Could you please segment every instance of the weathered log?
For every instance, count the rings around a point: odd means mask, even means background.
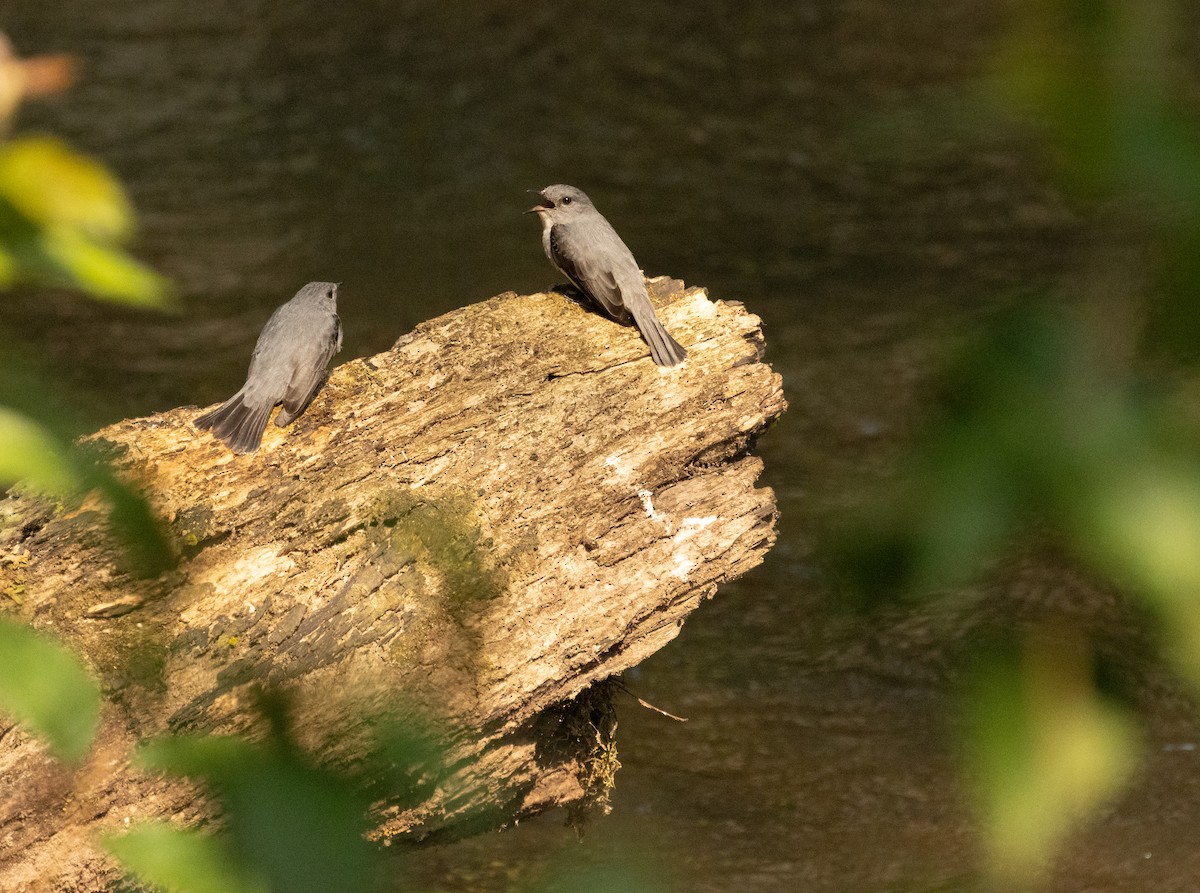
[[[285,431],[270,425],[259,453],[239,457],[191,425],[192,407],[116,424],[89,438],[165,520],[181,556],[177,568],[148,581],[127,573],[95,499],[67,508],[17,494],[0,503],[0,590],[22,591],[6,609],[64,638],[95,669],[109,696],[93,757],[73,774],[21,730],[0,725],[0,889],[84,890],[99,886],[115,869],[93,845],[94,832],[151,817],[197,818],[205,813],[190,786],[132,769],[128,760],[137,740],[171,731],[247,731],[254,721],[247,705],[256,686],[278,686],[289,693],[304,746],[324,761],[353,761],[363,718],[418,709],[439,722],[470,779],[451,780],[417,812],[381,805],[381,834],[451,828],[481,805],[499,822],[604,795],[603,750],[612,748],[608,680],[663,647],[702,600],[761,561],[775,539],[773,492],[754,486],[762,464],[748,453],[756,436],[786,408],[779,378],[763,361],[760,321],[736,303],[712,302],[704,292],[661,277],[649,283],[664,323],[690,351],[682,367],[660,371],[635,331],[595,315],[557,293],[502,295],[422,324],[385,353],[339,366],[306,414]]]

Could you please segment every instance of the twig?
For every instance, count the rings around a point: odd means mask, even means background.
[[[628,686],[623,680],[618,679],[614,681],[619,688],[621,690],[632,697],[642,706],[658,713],[664,716],[679,722],[687,722],[689,719],[671,713],[656,706],[643,699],[630,690]]]

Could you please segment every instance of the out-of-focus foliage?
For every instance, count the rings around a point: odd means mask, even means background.
[[[22,138],[0,145],[0,288],[24,281],[76,287],[97,298],[142,306],[163,306],[168,293],[164,279],[120,250],[133,230],[133,212],[121,186],[104,167],[51,138]]]
[[[1200,139],[1194,115],[1170,80],[1170,52],[1174,38],[1180,31],[1180,5],[1172,0],[1022,0],[1017,4],[1009,33],[997,53],[995,68],[999,90],[1018,114],[1038,128],[1044,146],[1048,148],[1064,184],[1081,196],[1102,198],[1134,192],[1157,201],[1156,213],[1176,212],[1194,221],[1200,216],[1200,183],[1194,175],[1200,162]]]
[[[97,730],[101,704],[99,687],[75,655],[53,639],[22,624],[0,617],[0,709],[43,738],[58,757],[69,762],[79,762],[85,755]]]
[[[1179,66],[1172,64],[1178,35],[1183,33],[1181,0],[1024,0],[1017,6],[1009,35],[997,56],[996,84],[1015,112],[1037,129],[1063,184],[1078,197],[1118,208],[1144,228],[1163,262],[1144,272],[1156,279],[1156,301],[1146,333],[1151,349],[1169,351],[1192,362],[1200,359],[1200,312],[1197,308],[1197,286],[1200,282],[1200,118]]]
[[[132,212],[121,187],[103,167],[49,138],[3,141],[12,114],[24,96],[53,92],[69,84],[73,64],[65,57],[17,60],[6,38],[0,33],[0,291],[22,281],[68,285],[105,299],[160,307],[167,295],[163,280],[119,250],[132,231]],[[115,528],[129,545],[137,570],[153,574],[170,563],[171,553],[145,503],[95,461],[73,447],[65,427],[36,395],[40,392],[19,369],[0,367],[0,492],[16,483],[50,497],[75,497],[94,489],[109,498]],[[100,688],[77,657],[54,640],[22,624],[0,617],[0,709],[43,739],[60,759],[81,762],[96,734],[101,708]],[[20,591],[5,592],[6,601],[20,603]]]
[[[240,876],[262,878],[261,889],[291,893],[322,893],[329,890],[368,890],[374,882],[376,853],[366,837],[369,802],[335,775],[310,766],[291,748],[257,746],[235,738],[210,736],[169,739],[153,742],[142,751],[141,761],[146,767],[184,776],[208,785],[221,804],[228,834],[217,844],[232,854]],[[119,837],[109,845],[120,857],[131,846]],[[146,860],[125,862],[127,866],[140,872]],[[178,890],[198,890],[202,888],[178,885]],[[154,880],[151,874],[141,873],[145,880]]]
[[[171,565],[174,555],[157,521],[143,499],[114,477],[102,463],[72,445],[67,434],[48,412],[46,425],[0,402],[0,490],[18,483],[25,488],[56,499],[81,498],[86,491],[96,491],[108,501],[110,525],[127,548],[131,571],[151,577]],[[0,384],[0,400],[8,388]]]
[[[202,893],[217,889],[295,893],[374,889],[383,877],[383,851],[367,839],[371,802],[382,801],[402,807],[422,802],[445,777],[438,746],[418,722],[402,730],[389,723],[375,723],[374,747],[357,765],[340,773],[315,766],[292,742],[284,699],[266,695],[260,702],[271,729],[267,742],[255,745],[239,738],[212,736],[162,738],[145,745],[138,758],[144,767],[199,781],[221,806],[222,828],[213,837],[182,831],[163,824],[148,824],[128,834],[110,836],[104,844],[139,881],[176,893]]]
[[[1030,529],[1050,529],[1073,553],[1152,600],[1174,636],[1195,631],[1200,602],[1185,596],[1191,583],[1185,568],[1195,564],[1200,522],[1200,501],[1192,497],[1200,480],[1200,454],[1175,437],[1167,402],[1095,360],[1079,333],[1061,314],[1026,306],[1010,311],[970,345],[943,381],[941,411],[914,452],[903,494],[893,499],[890,518],[864,527],[853,553],[861,591],[945,592],[989,564]],[[1071,826],[1120,788],[1141,746],[1128,708],[1094,688],[1091,647],[1080,631],[1059,626],[1026,634],[1026,640],[979,651],[966,695],[966,754],[995,871],[1003,877],[1031,878],[1043,867]],[[1175,489],[1166,482],[1191,482],[1190,488]]]
[[[52,433],[26,416],[0,405],[0,489],[21,480],[47,494],[59,494],[69,492],[77,488],[80,482],[72,461]]]
[[[73,151],[62,142],[48,137],[4,139],[21,98],[55,92],[70,84],[74,63],[66,56],[17,59],[6,37],[0,33],[0,291],[21,283],[72,287],[94,298],[145,307],[164,308],[169,296],[166,280],[126,254],[121,247],[133,233],[135,215],[121,185],[101,164]],[[136,573],[155,574],[171,564],[172,554],[145,502],[108,472],[103,465],[71,445],[73,432],[43,393],[45,389],[4,356],[0,376],[0,489],[19,481],[45,495],[65,499],[93,489],[108,499],[115,531],[129,547]]]
[[[164,823],[145,823],[124,834],[107,836],[104,841],[105,848],[146,884],[169,893],[268,893],[269,887],[260,878],[249,876],[244,872],[225,838],[173,827]]]
[[[1074,295],[1048,295],[1001,314],[981,336],[971,341],[942,381],[940,408],[916,444],[898,493],[858,529],[847,566],[863,591],[878,599],[890,594],[942,592],[977,575],[1032,530],[1064,547],[1093,572],[1119,585],[1158,616],[1168,654],[1180,673],[1200,689],[1200,431],[1189,425],[1174,386],[1186,367],[1163,376],[1164,358],[1200,358],[1200,122],[1171,61],[1179,4],[1165,0],[1023,0],[1012,9],[1011,28],[995,59],[995,86],[1010,111],[1005,123],[1033,133],[1091,231],[1130,251],[1096,255]],[[1133,716],[1093,682],[1095,654],[1086,634],[1059,619],[1032,625],[1003,647],[980,650],[965,694],[966,756],[995,874],[1023,889],[1036,879],[1072,827],[1120,789],[1140,751]]]
[[[55,405],[38,383],[30,380],[20,369],[9,369],[0,384],[0,492],[18,483],[23,488],[60,501],[80,500],[89,492],[100,494],[108,505],[110,526],[125,547],[129,570],[141,576],[154,576],[173,564],[175,556],[157,520],[142,497],[116,478],[100,458],[71,442],[71,425],[65,421],[65,411]]]
[[[636,864],[636,860],[645,856],[634,851],[630,853],[630,859],[624,864],[579,865],[576,859],[553,867],[541,882],[532,886],[533,893],[559,893],[564,890],[573,893],[660,893],[672,888],[661,876],[661,872]]]
[[[27,219],[47,227],[60,227],[79,230],[97,238],[113,242],[123,241],[131,235],[133,226],[133,211],[121,187],[109,172],[96,162],[75,153],[60,141],[46,137],[15,139],[6,145],[0,157],[0,185],[9,203]]]
[[[166,537],[160,522],[141,495],[116,478],[100,459],[87,455],[84,451],[71,447],[69,454],[76,462],[76,468],[86,487],[102,495],[108,504],[108,521],[113,532],[125,547],[125,557],[129,560],[125,569],[141,577],[153,577],[173,566],[177,557]]]
[[[61,141],[47,137],[4,140],[22,99],[60,92],[74,80],[74,61],[65,55],[19,59],[6,36],[0,33],[0,289],[24,282],[73,287],[100,299],[143,306],[163,306],[168,297],[167,281],[123,252],[122,246],[132,236],[135,215],[121,185],[102,165],[73,151]]]
[[[942,380],[940,410],[914,451],[902,493],[893,500],[889,514],[861,530],[853,567],[862,589],[931,591],[964,581],[1011,544],[1012,538],[1038,524],[1049,523],[1078,555],[1147,597],[1165,614],[1165,627],[1199,630],[1190,595],[1200,587],[1200,553],[1188,548],[1200,534],[1200,450],[1175,421],[1173,402],[1143,381],[1101,362],[1065,316],[1044,307],[1022,306],[1001,315],[981,337],[972,341]]]
[[[1040,872],[1054,854],[1054,848],[1076,822],[1105,801],[1130,777],[1140,748],[1136,722],[1124,705],[1101,692],[1094,684],[1091,645],[1077,629],[1049,627],[1019,642],[1005,641],[979,646],[973,657],[966,692],[966,754],[982,813],[992,866],[999,875],[1019,882]]]

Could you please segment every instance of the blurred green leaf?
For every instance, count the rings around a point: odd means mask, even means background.
[[[1168,536],[1151,542],[1154,526],[1132,520],[1134,514],[1164,509],[1160,503],[1139,506],[1149,487],[1174,489],[1175,505],[1186,495],[1189,475],[1200,481],[1200,461],[1184,455],[1180,438],[1168,434],[1163,401],[1131,376],[1115,374],[1092,360],[1087,342],[1052,313],[1028,307],[1004,312],[979,338],[969,342],[941,384],[942,405],[912,449],[911,464],[897,505],[875,515],[866,528],[889,549],[891,566],[908,569],[907,585],[917,589],[937,588],[976,576],[1021,530],[1048,524],[1109,575],[1143,561],[1142,568],[1122,575],[1123,582],[1140,587],[1157,584],[1146,575],[1157,560],[1144,551],[1153,546],[1161,551]],[[1170,485],[1151,481],[1174,465]],[[880,530],[878,516],[891,517],[892,530]],[[1182,523],[1183,515],[1176,512],[1169,520]]]
[[[434,729],[419,718],[419,711],[413,708],[402,725],[394,717],[366,719],[373,732],[374,744],[356,772],[363,794],[371,801],[383,802],[400,809],[414,808],[430,798],[449,772],[444,760],[445,754]]]
[[[0,489],[18,481],[24,481],[42,493],[61,495],[79,487],[80,481],[73,461],[64,448],[51,433],[27,417],[0,405]]]
[[[59,140],[47,137],[14,139],[0,148],[0,191],[26,219],[43,228],[63,228],[76,231],[102,241],[119,242],[129,238],[133,227],[133,211],[123,189],[114,177],[100,164],[75,152]]]
[[[66,761],[78,763],[85,756],[98,727],[101,704],[99,687],[78,658],[68,649],[51,638],[25,625],[0,617],[0,708],[46,740],[55,754]]]
[[[1040,130],[1056,162],[1061,182],[1088,197],[1135,196],[1152,199],[1154,212],[1170,215],[1182,211],[1194,224],[1199,213],[1200,182],[1195,175],[1200,158],[1200,129],[1189,103],[1172,94],[1166,62],[1174,54],[1171,45],[1180,29],[1177,4],[1155,0],[1132,4],[1118,0],[1024,0],[1016,6],[1013,26],[1001,42],[993,62],[1000,94]]]
[[[72,230],[47,232],[42,241],[42,248],[47,259],[67,274],[73,283],[95,297],[136,306],[151,307],[164,307],[165,282],[159,275],[115,248],[95,242]]]
[[[366,841],[368,802],[349,781],[307,764],[299,753],[287,747],[264,747],[227,737],[179,737],[154,741],[144,748],[139,759],[143,765],[202,781],[212,788],[222,805],[234,851],[241,865],[266,879],[269,889],[289,893],[320,893],[331,890],[366,890],[371,886],[377,866],[375,849]]]
[[[533,887],[537,893],[560,893],[565,890],[574,893],[661,893],[674,888],[662,876],[662,867],[637,864],[633,856],[635,849],[631,847],[630,861],[621,864],[581,865],[578,855],[555,866],[544,880]]]
[[[936,474],[926,479],[926,485],[919,496],[920,508],[907,525],[914,537],[911,547],[914,551],[912,586],[922,590],[936,589],[967,578],[999,551],[1014,531],[1020,518],[1020,491],[1013,488],[1011,476],[996,453],[992,432],[984,431],[959,431],[955,437],[936,446],[924,459],[936,465]]]
[[[139,751],[138,762],[146,768],[221,784],[232,783],[242,774],[248,772],[268,758],[260,749],[239,737],[213,736],[184,736],[156,739],[145,744]]]
[[[1101,484],[1096,501],[1080,522],[1080,551],[1121,584],[1142,596],[1160,616],[1170,647],[1168,651],[1178,670],[1200,688],[1200,543],[1200,463],[1185,464],[1180,457],[1157,454],[1135,460]]]
[[[941,409],[916,444],[896,497],[866,520],[852,544],[863,560],[850,576],[867,585],[881,581],[927,590],[978,575],[1022,532],[1032,532],[1081,559],[1156,612],[1176,667],[1200,690],[1200,427],[1183,421],[1196,403],[1165,396],[1180,389],[1173,360],[1200,360],[1200,124],[1188,78],[1180,75],[1180,34],[1186,30],[1186,5],[1171,0],[1016,0],[993,60],[995,96],[1008,110],[997,129],[1034,134],[1064,191],[1073,193],[1092,252],[1072,279],[1080,286],[1068,301],[1052,295],[1007,314],[970,345],[943,381]],[[1024,889],[1069,831],[1125,782],[1138,753],[1133,718],[1122,705],[1102,694],[1092,674],[1093,654],[1082,632],[1063,627],[980,651],[968,694],[968,752],[995,872]],[[1155,367],[1134,355],[1138,345],[1152,348]]]
[[[103,493],[109,502],[109,521],[114,532],[125,545],[130,563],[126,569],[143,578],[153,577],[174,566],[178,558],[163,530],[163,526],[145,499],[136,491],[112,475],[108,468],[96,462],[89,462],[85,459],[83,463],[85,480]]]
[[[1088,512],[1088,527],[1080,538],[1091,547],[1091,556],[1112,575],[1158,601],[1170,604],[1196,601],[1200,591],[1200,468],[1172,465],[1149,457],[1131,463],[1118,475],[1103,481],[1093,510]]]
[[[1027,636],[1021,644],[1005,643],[979,649],[966,693],[966,755],[994,873],[1026,882],[1045,872],[1050,859],[1074,823],[1084,817],[1119,790],[1131,774],[1140,750],[1134,719],[1127,709],[1098,691],[1093,678],[1093,655],[1081,632],[1065,627],[1043,629]]]
[[[103,841],[104,847],[141,881],[167,893],[267,893],[267,886],[241,869],[223,839],[191,830],[178,829],[164,823],[146,823],[124,834],[106,836]]]
[[[1200,226],[1191,226],[1172,234],[1164,240],[1162,268],[1153,273],[1158,280],[1161,298],[1151,309],[1151,314],[1144,338],[1147,347],[1158,354],[1164,353],[1186,363],[1194,364],[1200,360],[1200,307],[1196,306],[1200,293]],[[1191,173],[1200,186],[1200,162]],[[1200,201],[1196,201],[1196,212],[1200,214]]]
[[[1120,131],[1122,159],[1129,182],[1139,194],[1155,199],[1153,210],[1165,220],[1193,228],[1200,224],[1200,119],[1182,108],[1177,101],[1145,90],[1130,98]]]
[[[1106,0],[1024,0],[1016,5],[1013,24],[999,44],[994,63],[999,94],[1014,108],[1028,116],[1042,132],[1067,185],[1086,195],[1099,195],[1111,188],[1115,167],[1114,101],[1108,60],[1111,4]]]
[[[1136,442],[1141,410],[1088,363],[1085,350],[1062,320],[1036,307],[1023,306],[1005,311],[977,338],[969,341],[940,383],[941,405],[912,451],[903,484],[889,509],[875,509],[853,540],[848,558],[876,571],[903,573],[892,582],[921,594],[970,579],[998,555],[1021,530],[1035,523],[1073,521],[1080,516],[1079,503],[1110,477],[1112,467],[1125,461]],[[850,577],[869,584],[868,576],[858,572]]]
[[[110,502],[109,518],[115,533],[127,547],[132,571],[142,576],[154,576],[174,564],[175,556],[157,520],[142,497],[116,478],[96,458],[88,456],[61,437],[60,432],[52,431],[13,409],[0,405],[0,489],[19,482],[42,494],[62,498],[75,491],[96,489]]]
[[[0,288],[6,289],[12,286],[16,280],[17,276],[17,262],[14,256],[0,243]]]
[[[169,294],[166,280],[118,248],[132,233],[133,214],[128,200],[116,179],[100,164],[73,151],[56,139],[42,137],[19,139],[0,145],[0,244],[3,248],[3,261],[0,265],[0,284],[7,285],[22,280],[77,287],[97,298],[145,307],[166,306]]]

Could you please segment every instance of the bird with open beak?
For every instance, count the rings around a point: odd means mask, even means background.
[[[525,212],[539,214],[543,227],[543,247],[548,258],[586,297],[617,322],[636,325],[647,344],[654,362],[663,367],[677,366],[688,353],[665,329],[657,318],[640,269],[631,252],[609,223],[596,209],[584,191],[568,185],[551,185],[539,191],[542,202]]]

